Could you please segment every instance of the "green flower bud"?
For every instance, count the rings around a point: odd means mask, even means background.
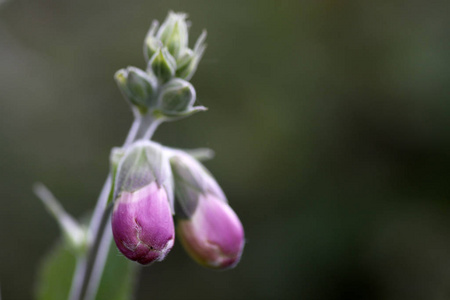
[[[177,69],[176,73],[178,77],[179,71],[186,68],[190,63],[194,57],[194,53],[192,49],[186,48],[181,56],[178,58],[177,63]]]
[[[167,48],[162,48],[157,51],[152,57],[149,62],[148,69],[151,69],[158,79],[162,81],[162,82],[166,82],[170,80],[175,74],[176,66],[176,62],[172,55],[168,52]]]
[[[157,38],[167,47],[169,52],[176,58],[178,58],[180,54],[188,45],[188,27],[186,21],[187,15],[183,13],[179,13],[169,12],[169,14],[159,30],[157,34]]]
[[[174,79],[167,83],[162,92],[161,97],[161,108],[164,113],[169,114],[175,114],[186,111],[192,106],[195,101],[196,95],[194,87],[188,82],[184,80],[180,79]]]
[[[156,88],[156,78],[135,67],[129,67],[126,69],[122,69],[116,72],[115,77],[117,83],[120,89],[126,98],[134,105],[138,108],[141,113],[145,113],[152,105],[154,101],[154,96]]]
[[[182,54],[177,62],[178,67],[176,72],[176,76],[188,80],[190,80],[194,74],[203,55],[206,48],[205,40],[207,35],[206,31],[203,32],[198,39],[195,45],[194,50],[186,49]]]
[[[206,109],[203,107],[192,107],[196,99],[196,93],[194,87],[188,82],[182,79],[176,78],[166,84],[163,88],[158,101],[160,112],[166,117],[177,117],[189,115],[197,111]]]
[[[163,48],[163,44],[162,43],[155,35],[158,25],[158,23],[155,19],[152,24],[148,32],[144,42],[144,56],[146,60],[146,61],[150,60],[153,55],[161,48]]]

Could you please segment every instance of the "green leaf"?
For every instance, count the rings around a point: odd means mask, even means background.
[[[76,256],[60,241],[52,249],[42,262],[38,272],[38,280],[36,288],[36,300],[55,300],[68,299],[69,294],[76,263]],[[108,258],[97,295],[96,300],[128,300],[133,298],[133,292],[137,275],[137,265],[119,254],[116,246],[112,244],[109,251]]]
[[[36,294],[38,300],[47,300],[68,299],[73,274],[75,269],[76,261],[75,255],[60,241],[57,244],[44,259],[38,271],[38,278]]]

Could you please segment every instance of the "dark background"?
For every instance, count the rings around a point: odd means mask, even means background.
[[[450,46],[449,1],[226,1],[13,0],[0,3],[0,282],[4,299],[30,299],[33,293],[33,283],[40,260],[59,236],[58,228],[31,191],[32,182],[41,181],[47,184],[69,212],[78,218],[92,208],[108,170],[109,148],[121,144],[133,118],[113,79],[115,70],[131,65],[143,68],[142,43],[152,19],[163,20],[169,9],[188,12],[192,21],[191,44],[205,27],[208,31],[208,49],[193,82],[200,102],[210,110],[182,121],[163,125],[154,137],[167,145],[188,148],[206,146],[216,150],[216,158],[206,164],[222,186],[244,225],[248,242],[241,263],[232,271],[214,272],[198,267],[185,253],[178,242],[166,261],[142,270],[137,299],[450,299]]]

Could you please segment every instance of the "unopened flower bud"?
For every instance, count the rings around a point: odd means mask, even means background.
[[[172,169],[174,173],[177,201],[177,212],[180,216],[177,223],[177,234],[187,252],[200,264],[206,267],[220,269],[232,268],[239,262],[244,246],[244,231],[241,223],[237,215],[228,204],[224,194],[219,186],[210,173],[197,161],[186,153],[176,150],[171,159]]]
[[[160,48],[163,48],[163,45],[161,41],[155,36],[158,25],[158,24],[157,20],[153,21],[151,26],[148,32],[144,42],[144,56],[147,62]]]
[[[126,69],[122,69],[116,72],[115,77],[117,83],[120,89],[126,98],[142,112],[140,113],[145,113],[150,106],[152,106],[154,99],[156,87],[156,78],[137,68],[133,67],[129,67]]]
[[[170,81],[164,86],[160,96],[159,103],[160,109],[163,114],[169,116],[177,116],[185,113],[191,110],[196,99],[196,95],[194,87],[188,82],[184,80],[176,78]]]
[[[192,78],[196,71],[199,63],[204,53],[206,46],[204,42],[207,35],[206,31],[203,31],[197,41],[193,50],[187,49],[183,52],[181,54],[177,62],[176,76],[184,79],[189,80]]]
[[[174,226],[172,217],[173,209],[173,181],[168,159],[160,145],[149,141],[140,141],[130,146],[120,160],[114,182],[114,196],[115,202],[111,220],[114,239],[119,250],[129,259],[145,264],[163,260],[174,244]]]
[[[170,53],[177,59],[179,55],[188,45],[188,27],[186,21],[187,14],[182,13],[178,13],[170,12],[166,19],[161,26],[157,34],[157,38],[165,45]]]
[[[160,48],[152,57],[149,62],[148,69],[151,69],[158,79],[162,81],[162,82],[166,82],[172,78],[175,74],[176,66],[176,62],[173,56],[168,52],[167,48]]]

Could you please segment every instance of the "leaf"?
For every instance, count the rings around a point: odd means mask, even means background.
[[[69,249],[60,240],[57,244],[44,259],[38,271],[38,278],[36,294],[36,299],[43,300],[47,300],[68,299],[72,278],[76,263],[75,255],[71,253]]]
[[[38,281],[36,287],[36,299],[41,300],[55,300],[68,299],[72,280],[76,264],[76,257],[63,242],[59,241],[44,259],[38,271]],[[137,275],[137,265],[120,255],[115,245],[111,245],[103,275],[97,295],[96,300],[129,300],[133,298],[132,296]]]

